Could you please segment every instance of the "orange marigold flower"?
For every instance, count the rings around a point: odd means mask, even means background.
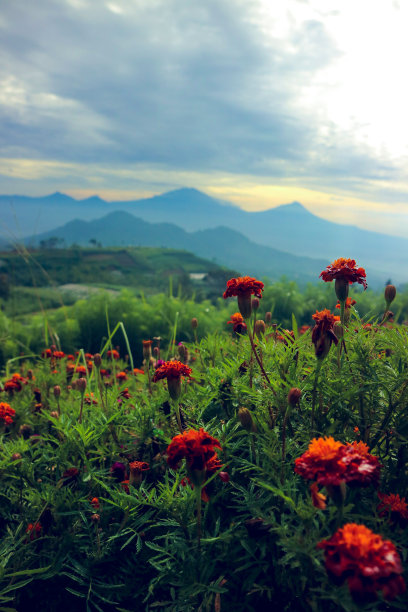
[[[347,297],[345,303],[345,308],[348,309],[349,309],[356,304],[356,300]],[[336,309],[340,309],[341,307],[340,301],[338,301],[335,307]]]
[[[65,357],[65,353],[62,351],[54,351],[53,353],[53,357],[57,359],[61,359]]]
[[[118,380],[122,381],[127,380],[127,376],[126,372],[122,371],[116,374],[117,381]]]
[[[136,368],[133,369],[133,374],[136,375],[144,375],[144,370]]]
[[[40,522],[36,522],[33,524],[34,523],[29,523],[26,529],[26,534],[30,537],[28,538],[32,541],[37,538],[41,536],[42,526]]]
[[[329,351],[332,343],[336,345],[338,344],[338,339],[334,332],[334,324],[338,321],[340,321],[340,317],[332,314],[327,308],[321,311],[317,311],[311,318],[315,321],[315,325],[312,331],[312,341],[315,346],[315,353],[317,358],[323,359]]]
[[[262,298],[262,292],[264,289],[264,284],[254,278],[247,276],[243,277],[233,278],[227,282],[227,288],[223,295],[224,299],[230,297],[247,295],[247,294],[256,296],[258,298]]]
[[[190,367],[179,361],[168,361],[161,364],[156,370],[153,379],[153,383],[165,378],[168,379],[178,379],[182,376],[190,377],[192,370]]]
[[[1,420],[7,425],[9,425],[13,423],[13,418],[15,415],[15,411],[8,403],[4,402],[0,402],[0,422]]]
[[[327,507],[326,501],[327,497],[318,491],[318,486],[316,482],[313,482],[310,486],[309,488],[311,492],[312,503],[314,507],[319,508],[317,509],[323,510]]]
[[[347,281],[350,284],[356,282],[363,285],[365,290],[367,288],[366,275],[364,268],[356,268],[356,261],[352,259],[339,258],[329,265],[323,270],[319,276],[321,278],[326,282],[331,282],[336,279]]]
[[[139,474],[150,469],[148,462],[134,461],[130,463],[129,462],[129,467],[131,474]]]
[[[228,324],[232,324],[233,326],[233,331],[237,333],[242,333],[247,327],[244,321],[244,319],[241,313],[238,312],[231,315],[230,320],[226,323]]]
[[[76,366],[75,371],[76,373],[85,375],[87,374],[87,370],[85,366],[81,365],[77,365],[79,366]]]
[[[324,549],[326,571],[334,578],[337,583],[347,582],[350,592],[354,599],[360,602],[376,600],[377,596],[377,590],[381,590],[385,599],[391,600],[405,591],[405,583],[401,575],[403,571],[401,560],[394,544],[389,540],[385,540],[365,526],[353,523],[349,523],[337,530],[332,537],[317,544],[318,548]]]
[[[112,350],[108,350],[107,352],[107,356],[108,358],[112,358],[116,360],[118,360],[120,357],[120,355],[118,351],[114,349]]]
[[[300,457],[295,460],[295,472],[308,480],[314,480],[322,486],[339,485],[344,482],[353,485],[366,486],[370,484],[377,484],[380,476],[380,465],[377,457],[370,454],[367,445],[361,442],[355,442],[351,444],[344,444],[330,437],[313,439],[310,443],[308,450]]]
[[[178,468],[179,464],[184,457],[189,470],[196,470],[201,471],[205,469],[209,461],[216,456],[215,448],[221,449],[220,442],[204,430],[201,427],[198,431],[191,429],[175,436],[171,442],[167,449],[167,461],[170,467],[174,469]]]
[[[91,506],[95,509],[99,509],[100,507],[100,503],[98,498],[96,497],[95,497],[90,500],[90,502]]]
[[[387,494],[378,492],[378,496],[381,503],[376,507],[380,517],[384,517],[390,515],[390,518],[404,526],[408,520],[408,506],[404,497],[402,498],[397,494]]]

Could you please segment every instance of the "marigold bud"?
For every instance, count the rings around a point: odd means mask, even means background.
[[[100,515],[96,513],[95,513],[90,516],[92,517],[90,517],[93,523],[98,523],[100,520]]]
[[[260,338],[264,335],[266,330],[266,326],[264,321],[260,319],[255,322],[254,330],[256,335]]]
[[[59,417],[58,411],[51,411],[50,414],[51,417],[58,419]]]
[[[26,441],[29,438],[33,431],[31,426],[27,424],[22,424],[19,429],[19,432]]]
[[[152,340],[144,340],[142,341],[143,349],[143,357],[146,361],[146,363],[148,363],[152,356],[152,350],[151,348],[152,344]]]
[[[188,348],[184,345],[181,342],[178,346],[178,353],[181,361],[185,363],[187,363],[188,359]]]
[[[294,406],[298,405],[300,399],[302,395],[302,393],[301,389],[293,387],[289,391],[287,399],[288,403],[291,407],[296,407]]]
[[[196,329],[198,326],[198,322],[197,318],[193,317],[191,320],[191,325],[192,329]]]
[[[333,330],[337,338],[340,340],[343,338],[344,334],[344,329],[340,322],[336,322],[333,327]]]
[[[257,430],[256,426],[253,420],[251,413],[247,408],[243,407],[241,407],[238,411],[238,418],[240,422],[244,429],[245,429],[249,432],[256,432]]]
[[[32,369],[28,369],[27,372],[27,379],[32,380],[34,378],[33,371]]]
[[[271,322],[272,317],[272,313],[269,311],[265,313],[265,323],[268,324]]]
[[[22,459],[22,455],[20,453],[16,452],[17,453],[13,453],[12,457],[11,455],[11,460],[14,461],[20,461]]]
[[[394,285],[390,284],[385,287],[384,296],[388,306],[392,303],[396,296],[396,288]]]
[[[259,303],[259,298],[255,297],[252,300],[252,309],[255,311],[257,311],[259,307],[260,301]]]
[[[57,400],[60,397],[61,393],[61,387],[59,385],[55,385],[53,389],[54,396]]]
[[[85,392],[87,384],[86,378],[80,377],[76,382],[76,389],[83,395]]]
[[[100,354],[98,353],[97,352],[94,356],[94,364],[97,369],[99,369],[101,367],[102,359]]]

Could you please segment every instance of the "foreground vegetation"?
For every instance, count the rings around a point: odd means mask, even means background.
[[[402,572],[407,566],[408,509],[403,498],[408,487],[407,458],[408,333],[406,326],[396,323],[389,309],[393,292],[386,293],[388,301],[355,291],[356,305],[335,311],[336,296],[330,282],[299,295],[294,284],[284,282],[264,289],[261,301],[236,293],[243,318],[230,300],[215,304],[159,295],[144,301],[128,292],[117,296],[96,296],[26,325],[3,318],[7,335],[3,381],[0,449],[1,541],[0,610],[155,610],[174,612],[234,610],[310,610],[314,611],[406,609],[408,602]],[[347,534],[338,529],[351,529],[354,557],[342,556]],[[20,348],[31,348],[42,342],[43,353],[19,356]],[[404,311],[400,294],[391,305],[395,313]],[[359,313],[365,300],[373,299],[363,320]],[[306,307],[313,330],[302,325]],[[332,316],[341,313],[342,326]],[[33,334],[23,340],[22,329]]]

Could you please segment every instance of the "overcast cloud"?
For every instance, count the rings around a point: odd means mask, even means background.
[[[91,188],[95,191],[125,189],[156,191],[179,184],[184,172],[206,176],[197,187],[202,188],[210,177],[248,177],[265,182],[293,185],[334,194],[338,189],[358,197],[402,204],[407,201],[408,185],[404,157],[356,136],[364,127],[364,117],[357,116],[347,130],[329,115],[319,94],[337,86],[327,78],[344,53],[332,33],[337,13],[320,10],[321,3],[288,1],[286,10],[266,11],[266,7],[279,3],[256,0],[81,0],[14,0],[3,3],[0,18],[0,158],[0,191],[26,193],[48,192],[59,180],[61,187]],[[33,164],[30,179],[24,178],[23,162]],[[45,162],[54,169],[48,175],[38,168]],[[375,182],[381,180],[381,197],[377,192]],[[120,169],[128,170],[129,175],[120,177]]]

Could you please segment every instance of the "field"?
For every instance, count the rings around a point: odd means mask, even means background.
[[[335,282],[323,282],[300,293],[295,284],[285,280],[266,287],[254,279],[231,279],[216,298],[199,300],[170,285],[165,293],[100,293],[61,307],[41,307],[36,314],[3,312],[1,321],[3,372],[0,410],[1,540],[0,610],[166,611],[175,612],[298,610],[313,611],[407,609],[404,573],[407,566],[407,409],[408,329],[405,325],[407,296],[388,285],[383,296],[363,291],[364,276],[341,267],[333,271]],[[355,283],[346,302],[347,278]]]

